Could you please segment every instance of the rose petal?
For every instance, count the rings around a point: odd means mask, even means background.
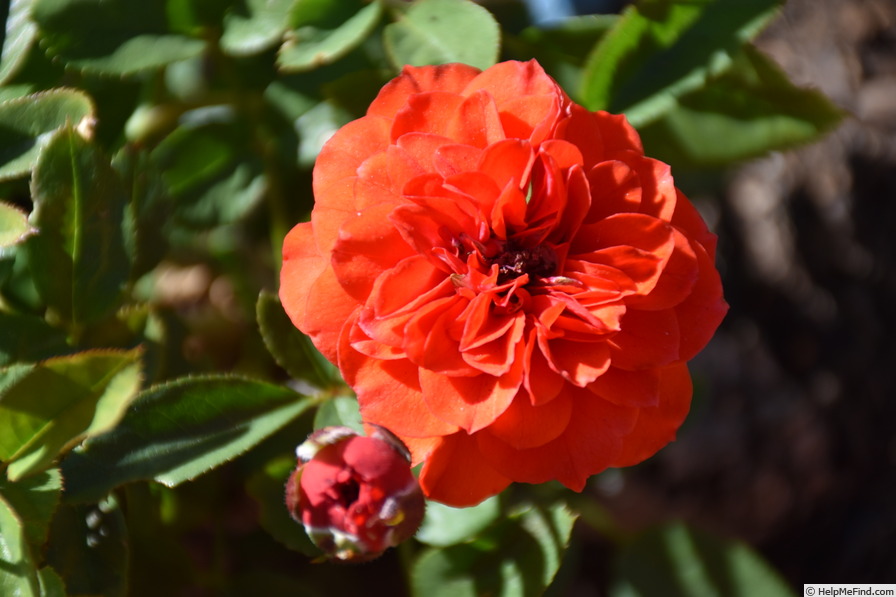
[[[465,433],[461,432],[443,438],[424,463],[419,479],[423,491],[431,499],[456,507],[467,507],[476,505],[485,499],[502,491],[510,484],[511,479],[499,473],[486,462],[479,450],[476,440]]]
[[[680,329],[680,359],[687,360],[693,358],[708,342],[728,311],[728,306],[723,297],[720,277],[711,259],[700,245],[692,245],[696,252],[699,269],[698,277],[690,295],[673,309]]]
[[[320,351],[332,362],[336,362],[336,342],[344,323],[359,305],[345,290],[338,281],[330,265],[318,253],[310,225],[306,223],[295,226],[284,240],[282,269],[279,295],[285,311],[296,326],[310,336]],[[320,297],[327,297],[323,302]]]
[[[504,131],[495,101],[491,93],[480,90],[467,96],[455,114],[449,125],[450,137],[463,144],[483,148],[505,138]]]
[[[442,91],[433,91],[414,95],[409,97],[406,105],[397,112],[390,133],[391,140],[395,142],[403,135],[407,133],[428,133],[452,138],[453,130],[451,124],[451,116],[459,111],[464,101],[462,96]],[[465,142],[461,139],[453,139],[457,142]]]
[[[640,179],[635,171],[624,162],[616,160],[608,160],[597,164],[586,173],[592,197],[590,210],[585,220],[586,223],[593,223],[617,213],[638,212],[640,207],[642,191]],[[579,243],[590,243],[594,239],[589,235],[581,235],[573,241],[573,250],[578,253],[588,251],[585,247],[591,244],[581,245]]]
[[[570,393],[561,393],[553,400],[543,406],[534,406],[525,394],[521,392],[504,412],[487,428],[489,433],[516,449],[534,448],[545,444],[557,438],[566,430],[573,408]]]
[[[461,325],[457,320],[467,307],[468,302],[456,295],[444,298],[436,300],[418,309],[405,326],[405,337],[403,346],[410,359],[418,366],[439,374],[462,376],[476,376],[481,372],[469,365],[463,358],[458,346]]]
[[[670,309],[657,311],[644,311],[631,309],[623,316],[621,325],[622,330],[610,340],[612,364],[617,367],[633,371],[664,366],[680,359],[681,333],[675,311]]]
[[[540,346],[549,366],[571,383],[579,387],[585,387],[605,372],[610,367],[610,348],[603,342],[571,342],[561,338],[543,342]]]
[[[365,422],[380,425],[403,437],[430,437],[450,434],[457,430],[456,426],[435,417],[427,407],[420,390],[417,367],[407,359],[391,360],[381,360],[371,359],[351,348],[349,335],[345,333],[340,337],[338,356],[340,369],[346,382],[356,390],[362,417]],[[351,325],[356,322],[350,320],[347,325]]]
[[[383,116],[390,119],[394,118],[398,111],[405,106],[410,96],[416,94],[429,91],[438,90],[454,93],[460,93],[481,71],[473,67],[463,64],[456,63],[444,65],[419,67],[408,65],[404,66],[400,75],[385,85],[368,109],[367,114]]]
[[[649,407],[656,406],[659,401],[659,375],[656,369],[649,369],[634,371],[629,371],[615,367],[611,367],[586,388],[593,393],[608,401],[622,406],[643,407]]]
[[[473,172],[477,170],[477,165],[482,155],[483,151],[470,145],[452,144],[439,146],[432,154],[433,164],[437,172],[442,176],[446,178],[458,174],[466,172]]]
[[[655,286],[647,295],[633,295],[627,298],[626,302],[628,306],[639,309],[648,310],[656,310],[670,308],[685,300],[692,292],[697,279],[699,270],[697,257],[688,239],[678,229],[673,229],[674,249]]]
[[[383,225],[392,209],[391,204],[368,209],[356,217],[346,221],[341,228],[338,240],[332,251],[332,264],[335,275],[347,293],[360,301],[364,301],[370,293],[378,276],[402,260],[413,255],[413,251],[394,227]]]
[[[605,401],[585,390],[570,387],[569,391],[573,406],[567,428],[558,438],[538,447],[524,450],[516,449],[494,435],[487,429],[476,435],[478,446],[483,456],[498,471],[517,482],[540,483],[557,480],[575,491],[581,491],[589,477],[615,464],[622,447],[622,438],[631,431],[637,416],[637,409],[617,406]]]
[[[513,366],[507,374],[497,377],[485,374],[472,377],[451,377],[423,369],[419,371],[420,384],[427,406],[435,416],[461,428],[472,434],[487,426],[505,411],[521,386],[523,366],[521,358],[516,358]],[[517,349],[520,357],[523,352],[523,346],[520,343]]]
[[[371,156],[386,150],[389,144],[389,132],[391,125],[390,121],[377,117],[365,117],[349,123],[340,129],[325,143],[318,156],[313,174],[313,187],[316,204],[325,207],[354,211],[355,207],[353,197],[331,192],[330,187],[346,178],[351,178],[355,176],[360,165]]]
[[[538,406],[548,403],[559,394],[567,382],[549,366],[538,345],[534,328],[530,333],[526,343],[526,356],[525,361],[528,365],[525,371],[524,386],[529,395],[530,401],[533,406]]]
[[[634,465],[653,455],[660,449],[675,439],[677,429],[681,426],[689,410],[692,392],[692,383],[687,367],[683,362],[659,370],[658,403],[654,406],[650,406],[639,409],[636,423],[632,431],[624,438],[621,452],[617,456],[613,465],[618,467]]]
[[[643,155],[643,147],[639,136],[623,114],[616,115],[601,110],[594,113],[595,120],[601,133],[601,138],[604,150],[607,154],[622,151],[632,151]]]
[[[639,214],[616,214],[582,229],[582,234],[591,235],[595,240],[595,246],[602,247],[587,253],[573,255],[573,259],[606,265],[620,270],[634,281],[639,294],[647,294],[654,288],[675,247],[674,229],[664,221],[652,217]]]

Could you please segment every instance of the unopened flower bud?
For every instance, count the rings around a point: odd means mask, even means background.
[[[293,518],[302,523],[310,539],[329,556],[339,560],[356,562],[373,559],[389,548],[412,536],[416,531],[423,517],[425,502],[419,486],[411,471],[408,451],[400,441],[384,429],[379,428],[369,437],[361,436],[348,427],[328,427],[312,433],[297,449],[298,467],[291,475],[286,485],[286,505]]]

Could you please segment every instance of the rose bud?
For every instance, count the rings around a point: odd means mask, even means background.
[[[310,539],[328,556],[339,560],[357,562],[375,558],[391,547],[412,536],[418,528],[423,517],[425,504],[422,492],[410,468],[410,455],[403,443],[387,430],[377,427],[371,436],[365,437],[346,427],[327,427],[313,433],[297,448],[298,466],[286,484],[286,505],[292,517],[302,523]]]

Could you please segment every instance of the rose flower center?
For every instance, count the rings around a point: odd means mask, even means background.
[[[535,278],[543,278],[553,276],[556,272],[558,264],[557,256],[554,250],[547,246],[541,245],[533,247],[516,247],[509,242],[502,252],[492,258],[492,263],[498,264],[498,283],[502,284],[510,281],[524,274],[528,274],[531,282]]]

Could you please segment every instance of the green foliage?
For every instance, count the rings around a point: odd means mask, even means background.
[[[219,375],[185,379],[149,388],[139,395],[120,423],[108,433],[95,438],[62,462],[62,470],[66,480],[66,496],[75,501],[97,500],[121,484],[139,480],[154,480],[171,487],[187,481],[238,456],[278,430],[307,409],[311,403],[285,387],[232,376]]]
[[[0,591],[5,595],[20,595],[24,597],[36,597],[40,595],[39,583],[34,562],[28,546],[23,522],[19,519],[7,501],[0,495]]]
[[[457,544],[442,548],[431,548],[423,552],[413,566],[412,583],[415,595],[430,597],[465,597],[486,594],[510,597],[541,595],[557,573],[576,518],[563,505],[558,504],[547,507],[530,505],[515,512],[470,543]]]
[[[381,4],[376,1],[366,4],[353,0],[331,0],[326,2],[310,0],[296,2],[293,14],[294,26],[280,50],[277,61],[279,67],[286,71],[305,71],[329,64],[342,57],[361,43],[371,32],[380,20],[382,12]]]
[[[36,231],[28,222],[28,216],[16,207],[5,203],[0,203],[0,251],[13,246],[21,242]]]
[[[33,18],[41,32],[41,38],[50,55],[57,57],[70,67],[99,74],[123,76],[162,66],[200,54],[205,46],[204,41],[175,33],[169,29],[163,2],[132,2],[125,0],[34,0],[31,10]]]
[[[451,0],[10,0],[0,47],[0,463],[0,595],[323,594],[337,571],[304,565],[317,552],[283,507],[283,483],[296,465],[294,450],[312,426],[343,425],[363,429],[357,401],[336,370],[289,321],[276,294],[282,239],[313,207],[311,168],[323,144],[339,127],[363,114],[379,89],[405,65],[463,62],[485,69],[501,59],[539,60],[577,102],[626,114],[638,128],[649,153],[678,167],[719,168],[741,159],[814,139],[837,123],[842,113],[816,91],[797,88],[749,42],[776,13],[779,0],[641,0],[619,15],[580,16],[544,27],[532,25],[521,5]],[[527,489],[462,510],[431,503],[417,541],[401,545],[401,557],[385,556],[387,574],[400,577],[399,558],[414,595],[539,595],[557,578],[577,515],[551,487]],[[750,550],[675,525],[633,541],[603,518],[599,530],[622,543],[612,588],[617,595],[744,593],[789,594],[775,575]]]
[[[405,64],[418,65],[463,62],[483,69],[497,62],[500,40],[500,31],[497,24],[485,9],[464,0],[422,0],[411,5],[406,13],[399,15],[396,21],[386,27],[383,34],[387,52],[392,63],[397,67]]]
[[[768,565],[745,545],[721,539],[682,524],[678,523],[652,529],[622,550],[617,561],[617,580],[612,592],[613,597],[645,597],[664,594],[670,597],[692,597],[716,595],[735,597],[753,595],[773,597],[791,597],[795,594]]]
[[[417,534],[417,539],[426,544],[437,547],[444,547],[466,542],[477,535],[496,520],[502,514],[498,497],[492,497],[473,507],[460,509],[433,502],[428,504],[424,520]]]
[[[31,95],[16,98],[0,103],[0,179],[16,178],[29,174],[41,150],[51,139],[50,133],[67,125],[77,126],[83,124],[89,127],[94,119],[95,109],[92,100],[81,91],[71,89],[57,88]]]
[[[0,439],[0,460],[8,463],[7,475],[12,481],[44,469],[62,452],[86,438],[100,434],[114,427],[135,395],[141,381],[139,351],[121,352],[98,351],[51,359],[38,364],[19,364],[0,370],[0,426],[8,431]]]
[[[748,43],[777,13],[781,0],[748,0],[732,3],[721,0],[645,0],[629,7],[619,21],[592,49],[581,77],[580,95],[586,107],[625,113],[631,123],[641,131],[648,153],[675,166],[716,167],[815,139],[839,121],[843,114],[817,91],[797,88],[767,59]]]
[[[72,128],[65,127],[52,134],[34,167],[31,190],[34,207],[29,220],[40,231],[28,240],[27,248],[36,286],[48,309],[71,326],[73,332],[78,334],[82,327],[105,316],[119,305],[121,294],[129,277],[129,264],[122,231],[126,197],[120,181],[99,149]]]
[[[69,595],[102,595],[106,597],[125,597],[128,593],[129,540],[125,519],[117,499],[112,495],[94,504],[63,505],[53,519],[47,561],[59,575]]]
[[[641,129],[642,140],[653,156],[688,166],[718,166],[763,154],[770,147],[784,148],[811,141],[841,121],[843,113],[817,91],[795,87],[770,60],[748,45],[734,59],[732,66],[705,88],[680,98],[676,107]]]

